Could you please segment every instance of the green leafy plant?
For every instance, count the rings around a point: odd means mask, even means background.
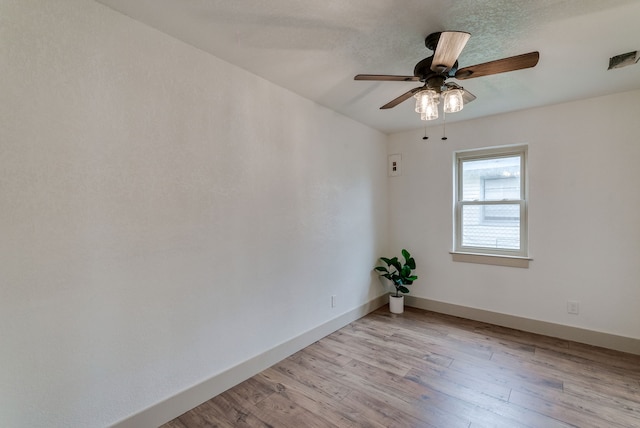
[[[409,289],[405,286],[412,284],[419,277],[412,274],[412,270],[416,269],[416,264],[414,259],[406,249],[402,249],[402,255],[404,259],[404,263],[401,263],[398,257],[388,258],[383,257],[379,258],[388,266],[378,266],[374,269],[382,273],[379,275],[388,279],[393,283],[396,289],[395,297],[400,297],[400,293],[409,293]]]

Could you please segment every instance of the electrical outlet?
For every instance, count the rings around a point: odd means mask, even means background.
[[[336,295],[332,295],[331,298],[331,308],[335,308],[336,304]]]
[[[575,315],[579,314],[579,303],[578,301],[574,301],[571,300],[567,301],[567,313],[571,314],[575,314]]]

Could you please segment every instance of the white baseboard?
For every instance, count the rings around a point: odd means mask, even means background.
[[[112,428],[155,428],[167,422],[275,364],[320,339],[388,303],[388,296],[384,294],[362,305],[281,344],[226,371],[215,376],[114,424]]]
[[[582,343],[640,355],[640,339],[621,336],[569,326],[504,314],[422,298],[406,295],[405,304],[412,307],[479,321],[501,326]]]

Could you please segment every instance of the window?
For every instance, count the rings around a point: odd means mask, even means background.
[[[454,221],[454,253],[470,253],[483,255],[521,257],[527,257],[527,217],[526,180],[526,161],[527,149],[525,145],[508,147],[458,152],[455,159],[456,175]]]

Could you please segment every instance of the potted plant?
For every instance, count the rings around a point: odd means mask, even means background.
[[[383,257],[379,258],[388,266],[378,266],[374,268],[381,273],[379,275],[391,281],[395,287],[396,290],[395,295],[390,293],[390,311],[393,313],[402,313],[404,309],[404,295],[400,293],[409,293],[407,286],[412,284],[419,277],[412,274],[412,270],[416,268],[416,264],[414,259],[406,249],[402,249],[402,255],[405,263],[401,263],[398,257],[388,258]]]

